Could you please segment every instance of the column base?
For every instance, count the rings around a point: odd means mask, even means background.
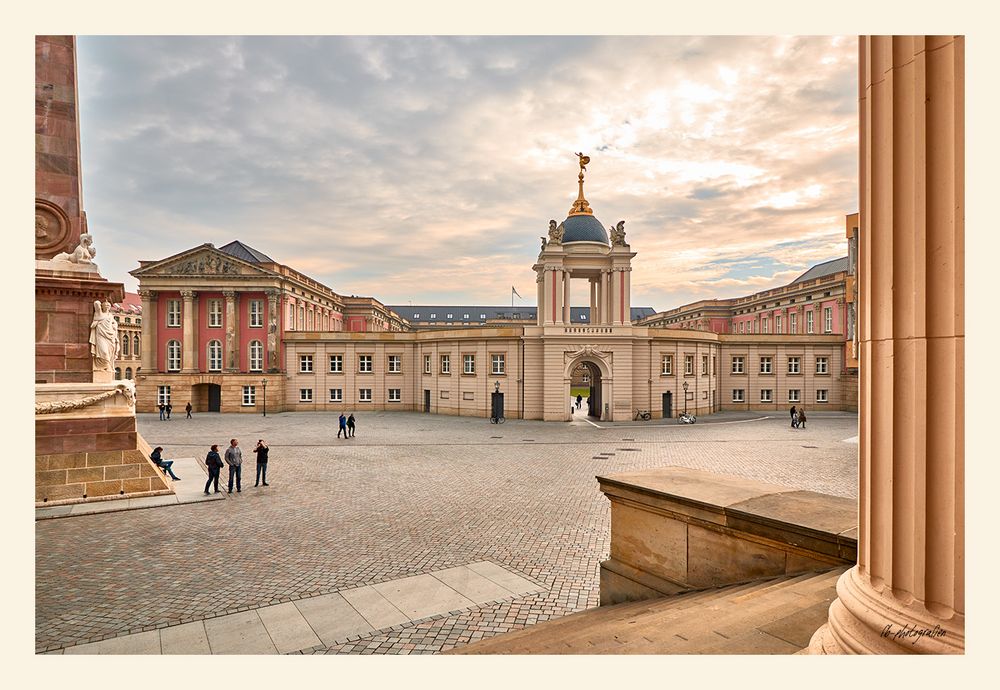
[[[815,632],[808,648],[810,654],[964,654],[964,615],[955,613],[946,618],[932,613],[918,600],[907,601],[896,597],[889,591],[878,592],[856,566],[843,574],[837,584],[837,598],[830,607],[828,623]]]

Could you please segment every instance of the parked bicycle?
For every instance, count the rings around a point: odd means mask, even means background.
[[[491,416],[490,421],[491,423],[496,424],[502,424],[505,422],[505,418],[502,416],[496,417],[498,416]]]
[[[694,415],[683,412],[678,416],[678,423],[687,424],[692,424],[696,423],[696,418]]]
[[[638,420],[649,421],[652,417],[650,411],[646,410],[642,410],[636,409],[635,412],[634,420]]]

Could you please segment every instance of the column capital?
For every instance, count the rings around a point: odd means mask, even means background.
[[[146,289],[139,289],[138,292],[139,295],[142,300],[155,301],[158,299],[158,292],[154,290]]]
[[[197,294],[197,292],[193,290],[189,289],[182,289],[180,291],[181,297],[186,301],[194,300],[193,299]]]
[[[272,301],[276,301],[281,295],[281,290],[277,289],[268,289],[264,291],[267,298]]]
[[[235,299],[236,293],[238,291],[231,289],[226,289],[222,291],[224,297],[227,301],[231,301]]]

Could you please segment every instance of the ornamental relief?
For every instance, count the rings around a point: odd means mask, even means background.
[[[602,351],[590,345],[585,345],[574,351],[568,351],[564,353],[565,360],[569,360],[584,356],[593,357],[601,360],[606,361],[611,357],[612,353],[608,351]]]
[[[241,275],[241,266],[220,256],[203,255],[198,257],[194,257],[173,263],[158,270],[157,273],[186,275]]]

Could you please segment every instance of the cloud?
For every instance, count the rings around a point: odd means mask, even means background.
[[[576,150],[592,153],[585,194],[605,227],[625,218],[634,251],[633,303],[667,309],[694,298],[732,296],[786,282],[814,262],[844,255],[843,216],[857,207],[856,48],[833,37],[80,37],[79,58],[84,201],[107,277],[135,285],[126,275],[142,259],[162,258],[206,241],[221,245],[235,237],[347,294],[370,294],[388,303],[502,303],[512,283],[531,301],[535,276],[530,269],[550,218],[563,219],[576,195]],[[754,274],[734,273],[719,261],[757,260]]]

